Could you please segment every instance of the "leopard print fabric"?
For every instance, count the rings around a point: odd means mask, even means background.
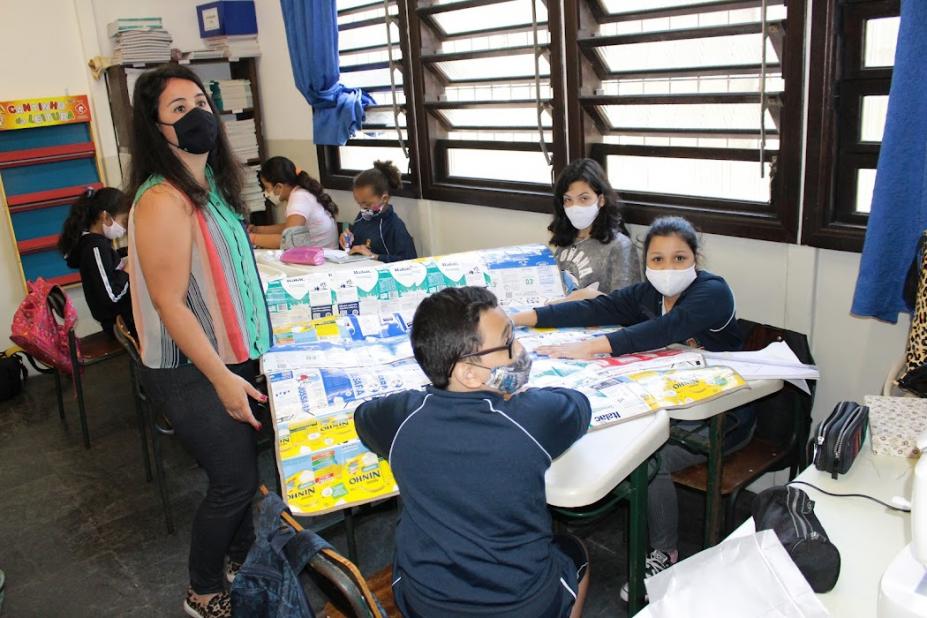
[[[906,348],[906,371],[910,371],[927,362],[927,250],[923,250],[921,257],[921,266],[917,289],[914,312]],[[923,234],[927,237],[927,231]]]

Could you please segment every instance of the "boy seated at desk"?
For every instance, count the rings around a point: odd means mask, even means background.
[[[426,390],[398,393],[362,404],[354,415],[360,440],[372,451],[388,459],[402,495],[402,512],[397,528],[393,572],[393,591],[396,604],[405,616],[579,617],[588,585],[588,558],[583,544],[576,537],[553,535],[545,495],[545,471],[557,457],[587,432],[592,410],[585,395],[566,388],[525,388],[532,361],[513,333],[513,325],[489,290],[477,287],[447,288],[422,300],[414,316],[410,338],[415,358],[432,383]]]

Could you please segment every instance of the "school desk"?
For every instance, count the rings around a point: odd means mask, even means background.
[[[626,478],[631,481],[629,548],[629,615],[633,615],[641,609],[644,588],[643,580],[647,543],[646,528],[647,506],[647,460],[669,439],[669,417],[693,420],[721,419],[720,423],[713,420],[714,432],[723,431],[723,412],[773,393],[782,387],[782,380],[757,380],[748,382],[750,388],[727,394],[713,400],[667,414],[664,410],[615,425],[589,432],[553,463],[546,475],[547,501],[554,506],[570,508],[585,506],[599,501]],[[720,451],[715,456],[720,479]]]
[[[897,555],[911,540],[910,513],[894,511],[863,498],[829,496],[805,485],[794,485],[808,494],[815,504],[814,511],[828,536],[841,553],[841,570],[836,585],[831,591],[817,595],[834,618],[874,618],[877,614],[877,602],[882,575]],[[860,454],[847,474],[832,479],[830,474],[818,470],[812,465],[800,473],[795,480],[807,482],[827,491],[837,493],[858,493],[868,495],[890,504],[893,496],[911,497],[915,459],[873,454],[868,438]],[[727,538],[734,538],[755,533],[754,520],[750,518]]]

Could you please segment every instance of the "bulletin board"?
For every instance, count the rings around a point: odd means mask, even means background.
[[[89,188],[102,189],[101,176],[93,134],[89,103],[86,95],[77,95],[5,101],[0,101],[0,201],[10,224],[24,284],[39,277],[59,285],[75,284],[80,281],[79,271],[68,267],[56,246],[63,224],[74,201]]]

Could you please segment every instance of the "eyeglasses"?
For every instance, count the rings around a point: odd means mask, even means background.
[[[87,199],[92,199],[96,193],[97,191],[95,188],[91,187],[87,187],[83,193],[83,197]]]
[[[459,357],[460,360],[467,358],[477,357],[496,352],[504,350],[507,350],[509,359],[513,359],[513,354],[512,352],[515,341],[515,336],[512,332],[508,341],[504,345],[486,349],[471,353],[465,354]]]

